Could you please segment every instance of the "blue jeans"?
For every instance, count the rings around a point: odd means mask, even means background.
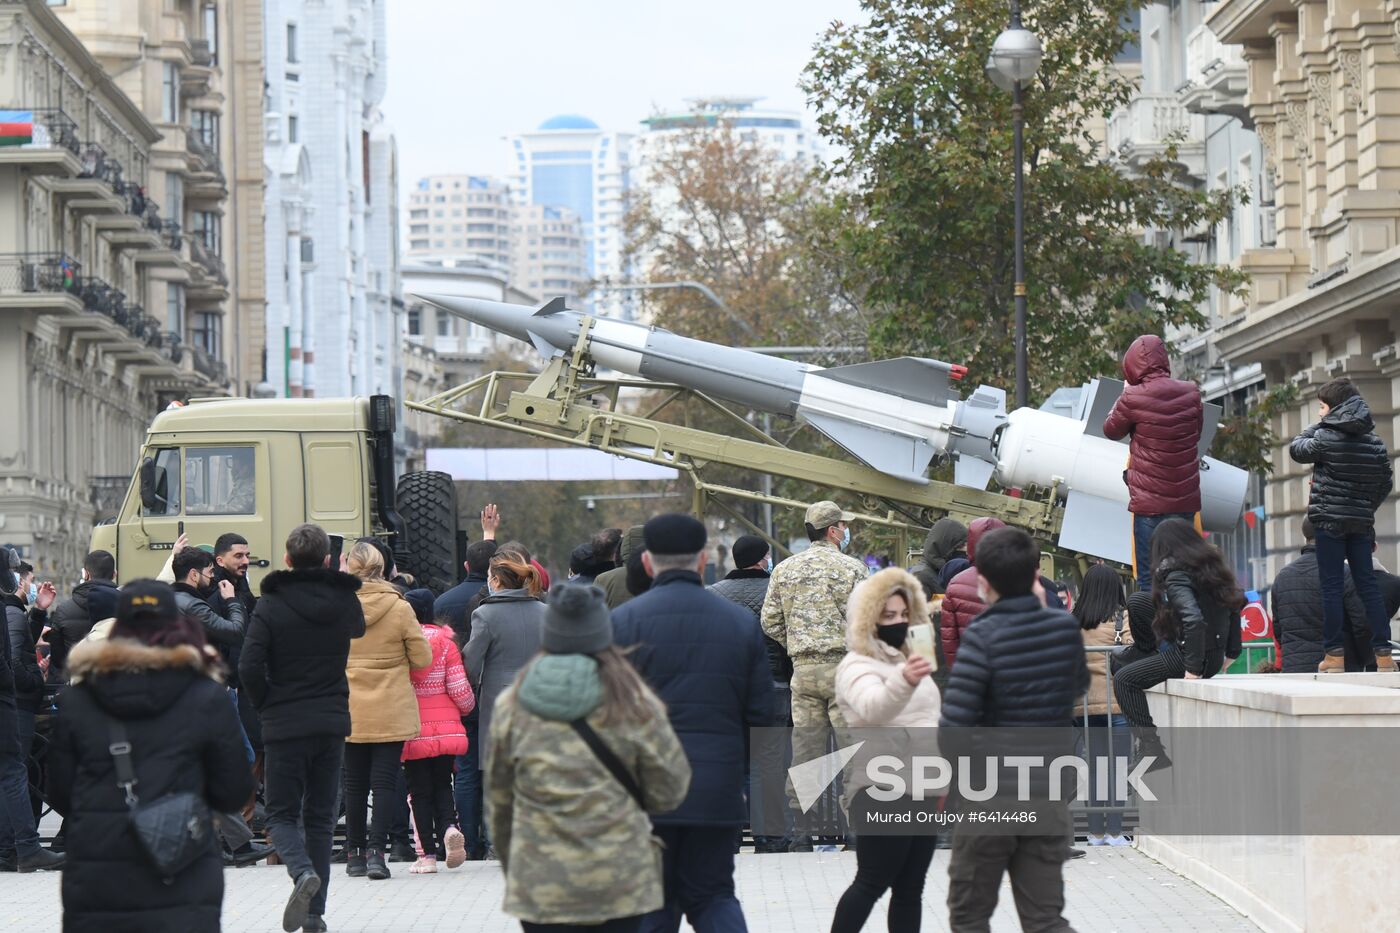
[[[1322,598],[1325,650],[1330,653],[1344,651],[1344,598],[1345,578],[1344,563],[1349,566],[1357,594],[1365,606],[1372,637],[1372,646],[1377,654],[1389,654],[1391,650],[1391,629],[1384,602],[1375,579],[1372,560],[1373,532],[1357,533],[1337,536],[1318,528],[1315,540]]]
[[[1179,518],[1194,523],[1194,513],[1166,513],[1158,515],[1133,515],[1133,538],[1136,580],[1139,589],[1150,592],[1152,587],[1151,542],[1152,534],[1159,525],[1168,519]]]
[[[248,761],[251,765],[255,760],[256,756],[243,724],[240,716],[238,720],[240,733]],[[233,688],[228,688],[228,694],[237,715],[239,710],[239,695],[237,690]]]
[[[1120,772],[1128,765],[1132,747],[1131,734],[1126,718],[1120,714],[1109,716],[1098,714],[1088,716],[1088,727],[1086,731],[1083,718],[1076,717],[1076,754],[1089,765],[1089,798],[1087,802],[1090,807],[1126,807],[1126,801],[1115,794]],[[1087,815],[1089,832],[1094,835],[1121,835],[1123,826],[1122,811],[1109,813],[1091,810]],[[1106,782],[1100,780],[1099,769],[1101,759],[1110,762],[1104,765]]]
[[[486,834],[484,825],[483,790],[478,742],[479,729],[477,716],[473,715],[463,720],[468,741],[468,749],[466,753],[457,757],[454,779],[454,799],[467,851],[471,853],[482,853],[486,844]]]

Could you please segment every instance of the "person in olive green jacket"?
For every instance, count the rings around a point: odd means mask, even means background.
[[[643,526],[635,525],[628,529],[620,545],[620,553],[621,563],[615,568],[602,573],[593,582],[604,591],[608,608],[613,611],[639,594],[632,591],[628,584],[638,582],[636,573],[629,573],[629,562],[640,560],[640,554],[645,548],[643,537]]]
[[[600,925],[609,932],[636,930],[640,917],[663,906],[661,845],[653,836],[649,815],[675,809],[686,797],[692,772],[662,703],[613,644],[611,621],[600,588],[562,583],[551,590],[540,655],[498,699],[487,751],[487,817],[490,835],[506,877],[503,911],[520,919],[526,933],[541,925]],[[583,719],[640,789],[641,803],[625,788],[571,724]]]

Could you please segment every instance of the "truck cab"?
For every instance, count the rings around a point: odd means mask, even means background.
[[[219,536],[232,531],[247,539],[251,555],[249,577],[255,592],[262,575],[283,566],[283,544],[290,529],[305,521],[348,539],[377,534],[404,546],[403,522],[394,511],[393,433],[394,405],[388,395],[371,398],[307,399],[197,399],[159,413],[148,430],[138,466],[115,521],[95,527],[91,548],[108,550],[115,556],[119,581],[158,575],[182,529],[191,545],[213,545]]]

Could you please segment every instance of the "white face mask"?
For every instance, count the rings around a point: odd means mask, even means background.
[[[28,604],[32,606],[37,602],[38,588],[37,583],[30,583],[28,591]]]

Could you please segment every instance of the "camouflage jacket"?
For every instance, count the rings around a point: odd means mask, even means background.
[[[863,562],[842,553],[828,541],[818,541],[806,550],[778,564],[771,575],[761,617],[763,632],[786,649],[794,664],[839,662],[845,653],[846,614],[847,602],[854,587],[870,575]]]
[[[520,680],[497,699],[487,753],[486,802],[489,833],[507,878],[503,911],[522,920],[542,924],[590,925],[647,913],[663,906],[661,843],[652,833],[651,820],[569,725],[572,714],[538,714],[526,708],[518,696]],[[589,723],[635,777],[653,814],[672,810],[685,799],[690,779],[690,766],[660,701],[652,697],[656,712],[647,724],[600,724],[597,712],[588,715]],[[572,697],[586,692],[570,685],[556,691]]]

